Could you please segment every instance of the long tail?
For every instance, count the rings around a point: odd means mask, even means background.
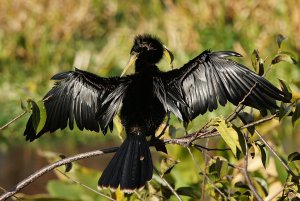
[[[117,189],[119,185],[121,190],[128,193],[132,192],[136,189],[140,189],[144,187],[147,181],[151,180],[153,172],[153,167],[151,155],[147,141],[145,135],[141,134],[129,134],[110,162],[102,174],[98,182],[98,188],[104,188]]]

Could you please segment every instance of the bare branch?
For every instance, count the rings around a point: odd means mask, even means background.
[[[253,184],[248,173],[248,162],[249,152],[248,147],[246,142],[246,153],[244,157],[244,172],[243,170],[245,178],[248,185],[255,197],[258,201],[263,201],[262,197],[259,195],[257,191],[253,185]]]
[[[268,117],[266,117],[254,122],[252,122],[248,124],[241,126],[240,129],[242,129],[257,125],[273,119],[273,118],[277,116],[277,114],[274,114]]]
[[[237,114],[242,110],[243,110],[245,106],[243,104],[248,96],[251,95],[252,92],[257,85],[257,82],[255,82],[255,84],[251,87],[249,91],[244,97],[238,104],[234,111],[226,118],[226,121],[230,122],[235,119]]]
[[[185,147],[191,146],[191,143],[197,140],[202,139],[218,136],[220,135],[217,131],[216,129],[208,130],[201,129],[200,131],[192,133],[193,134],[188,134],[182,137],[171,139],[165,139],[163,140],[165,144],[177,144],[182,146]]]
[[[203,149],[203,152],[208,151],[227,151],[232,149],[228,148],[210,148],[196,144],[193,144],[193,146],[199,148]]]
[[[21,200],[19,201],[23,200],[21,199],[15,195],[11,196],[13,197],[17,200]],[[3,192],[7,192],[7,190],[0,186],[0,188]]]
[[[47,166],[37,171],[19,183],[9,191],[4,193],[0,196],[0,200],[4,200],[15,195],[15,194],[34,181],[40,177],[44,174],[51,171],[56,168],[65,164],[82,159],[103,155],[103,154],[115,152],[119,148],[115,147],[114,148],[110,148],[102,150],[98,150],[84,153],[63,159]],[[199,131],[186,135],[182,137],[171,139],[164,139],[160,141],[166,144],[176,144],[185,147],[190,147],[192,146],[199,150],[203,150],[204,149],[208,151],[224,151],[229,149],[207,148],[193,143],[198,140],[203,139],[214,137],[219,135],[218,131],[214,128],[210,128],[210,126],[208,123],[199,130]],[[279,160],[290,174],[294,176],[299,177],[293,173],[287,165],[278,155],[274,150],[264,139],[256,129],[255,131],[263,142]],[[259,124],[270,120],[277,115],[273,115],[243,126],[239,129],[245,128]],[[246,179],[250,179],[247,170],[247,164],[248,162],[245,156],[245,169],[244,169]],[[17,120],[27,112],[23,112],[23,113],[10,122],[11,123]],[[224,196],[227,200],[228,198],[225,194],[218,189],[217,189],[222,196]],[[205,174],[204,175],[206,180],[214,185]],[[4,126],[0,129],[6,128],[9,124]],[[236,167],[230,164],[229,164],[231,167]],[[151,146],[155,144],[150,144]],[[256,196],[258,200],[260,199]],[[204,153],[207,155],[207,152]]]
[[[101,155],[109,153],[112,153],[117,151],[118,147],[114,147],[112,148],[108,148],[106,149],[93,151],[80,154],[60,160],[41,169],[32,174],[20,182],[10,190],[6,192],[0,196],[0,201],[5,200],[14,195],[28,185],[46,173],[47,173],[58,167],[72,162],[75,161]]]
[[[155,172],[157,173],[162,180],[167,186],[176,197],[179,201],[182,201],[181,197],[180,197],[173,187],[166,181],[156,168],[154,167]]]
[[[202,152],[211,159],[215,161],[216,161],[208,152],[204,152],[204,151],[200,146],[196,146],[196,144],[193,144],[193,148],[194,147],[198,150]],[[228,165],[229,166],[236,169],[240,170],[244,170],[244,168],[234,165],[231,163],[227,161],[225,161]]]
[[[23,111],[23,112],[7,123],[0,128],[0,131],[3,130],[11,124],[13,123],[23,116],[27,113],[27,111]]]
[[[222,195],[226,200],[230,200],[215,184],[207,175],[204,170],[200,167],[198,163],[196,163],[195,159],[189,147],[186,148],[188,149],[190,156],[191,154],[191,157],[193,161],[197,167],[201,172],[203,175],[207,180],[209,182],[213,185],[214,189],[220,193],[220,195]]]
[[[289,173],[293,176],[297,178],[300,178],[300,175],[296,175],[290,168],[286,163],[276,152],[270,144],[265,140],[257,129],[255,129],[255,132],[259,137],[263,143],[267,146],[274,156],[276,156],[276,157],[281,163],[287,171]]]

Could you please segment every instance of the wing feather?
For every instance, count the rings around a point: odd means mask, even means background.
[[[105,135],[108,127],[112,128],[112,121],[118,110],[124,96],[125,91],[130,81],[130,77],[118,78],[120,77],[108,78],[103,78],[88,72],[77,69],[74,71],[70,71],[56,74],[51,78],[56,81],[54,86],[46,95],[43,100],[46,109],[47,117],[44,128],[37,134],[33,128],[33,124],[32,117],[29,118],[24,134],[27,140],[31,141],[39,137],[48,131],[53,132],[59,129],[64,129],[69,125],[70,130],[74,128],[74,122],[76,122],[78,128],[81,130],[85,129],[98,132],[101,129]]]
[[[167,72],[161,73],[159,77],[162,83],[158,86],[162,89],[156,91],[157,96],[166,96],[166,100],[161,100],[167,109],[173,113],[179,118],[187,122],[195,118],[200,114],[203,114],[207,111],[213,111],[218,107],[218,103],[223,106],[229,101],[235,105],[237,105],[245,98],[244,104],[259,109],[277,109],[276,100],[286,102],[290,102],[291,96],[285,93],[277,88],[264,78],[258,75],[244,66],[226,57],[233,56],[240,57],[241,55],[235,52],[229,51],[223,51],[217,52],[205,51],[180,68]]]

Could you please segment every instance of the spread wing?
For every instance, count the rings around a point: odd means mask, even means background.
[[[35,132],[33,125],[32,114],[29,119],[24,134],[27,140],[32,141],[48,131],[53,132],[58,129],[64,129],[69,125],[70,130],[74,128],[74,123],[76,122],[78,128],[81,130],[85,129],[98,132],[100,128],[104,134],[107,132],[108,127],[112,129],[113,120],[123,99],[125,90],[130,82],[130,77],[126,77],[122,78],[118,77],[108,78],[103,78],[88,72],[77,69],[73,71],[58,73],[51,78],[56,81],[55,85],[46,95],[43,99],[47,115],[47,117],[44,128],[38,133]]]
[[[157,88],[156,93],[158,97],[164,105],[166,109],[172,112],[181,119],[187,122],[195,118],[200,114],[204,114],[207,110],[212,111],[218,107],[218,101],[223,107],[228,101],[236,105],[245,98],[243,104],[259,109],[277,109],[276,100],[289,102],[291,97],[275,87],[268,81],[246,67],[225,57],[234,56],[240,57],[241,55],[235,52],[227,51],[215,52],[205,51],[180,68],[167,72],[161,74],[154,79],[154,84]]]

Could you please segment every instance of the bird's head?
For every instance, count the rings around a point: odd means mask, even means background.
[[[155,37],[148,34],[143,34],[145,35],[138,35],[135,37],[133,46],[130,52],[130,58],[128,63],[124,69],[121,76],[123,76],[125,73],[133,63],[138,63],[142,65],[154,65],[160,61],[165,54],[166,58],[170,61],[170,64],[172,64],[173,58],[173,54],[163,45],[159,39]]]

